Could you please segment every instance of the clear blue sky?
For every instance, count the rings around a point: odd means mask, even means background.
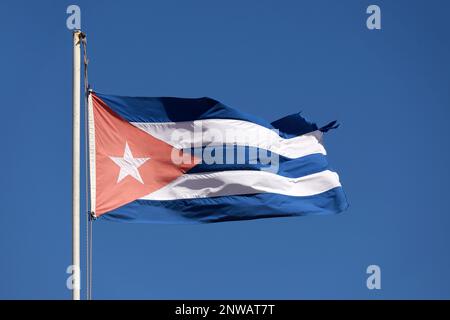
[[[343,125],[325,137],[330,161],[341,177],[351,206],[343,215],[261,220],[205,225],[173,225],[123,224],[99,221],[94,225],[94,298],[116,298],[289,298],[450,298],[450,246],[449,172],[450,45],[448,16],[450,7],[449,1],[265,1],[134,1],[123,1],[76,1],[82,10],[82,26],[88,36],[91,84],[99,92],[123,95],[196,97],[210,96],[236,108],[270,120],[301,110],[305,116],[321,124],[336,119]],[[71,262],[71,35],[66,28],[66,8],[72,1],[25,1],[0,1],[1,69],[2,150],[0,160],[0,298],[45,298],[68,299],[71,295],[65,286],[66,268]],[[365,27],[366,7],[378,3],[382,12],[382,31],[370,31]],[[382,268],[382,291],[369,291],[366,287],[366,266],[376,264]]]

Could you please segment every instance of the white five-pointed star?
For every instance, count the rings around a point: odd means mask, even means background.
[[[114,163],[120,167],[120,171],[117,182],[118,183],[126,177],[131,176],[143,184],[144,184],[139,172],[138,168],[143,165],[146,161],[151,158],[134,158],[129,147],[126,141],[124,153],[123,157],[114,157],[110,156],[110,158]]]

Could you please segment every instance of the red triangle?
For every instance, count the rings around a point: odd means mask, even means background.
[[[141,130],[123,119],[110,108],[98,97],[92,94],[92,98],[95,129],[96,202],[95,215],[99,216],[142,197],[164,186],[183,174],[199,162],[198,158],[191,155],[184,154],[191,161],[187,164],[176,165],[171,158],[172,150],[183,154],[181,151]],[[127,143],[134,158],[150,158],[141,165],[138,169],[142,182],[130,175],[125,176],[122,180],[118,181],[121,168],[110,157],[122,157]]]

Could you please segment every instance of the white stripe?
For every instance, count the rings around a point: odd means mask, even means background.
[[[190,174],[183,175],[164,187],[141,198],[145,200],[169,200],[199,198],[262,193],[274,193],[292,196],[309,196],[319,194],[333,188],[341,186],[337,173],[327,170],[298,178],[290,178],[263,171],[238,170],[234,171],[225,171],[208,173]]]
[[[89,141],[88,139],[89,149],[89,175],[90,197],[90,212],[95,214],[96,206],[96,160],[95,131],[94,116],[93,111],[92,96],[93,95],[89,94],[88,99],[88,135]]]
[[[255,147],[265,149],[283,156],[290,158],[297,158],[316,153],[327,154],[322,144],[322,132],[318,130],[313,132],[289,139],[285,139],[279,136],[276,131],[267,128],[251,122],[239,120],[225,119],[209,119],[205,120],[201,120],[181,122],[148,123],[138,122],[130,123],[151,135],[179,149],[206,146],[237,145]]]

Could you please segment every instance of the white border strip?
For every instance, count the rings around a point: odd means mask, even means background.
[[[143,200],[169,200],[201,198],[262,193],[274,193],[292,196],[310,196],[322,193],[331,189],[341,186],[337,173],[327,170],[298,178],[290,178],[263,171],[239,170],[234,171],[225,171],[208,173],[190,174],[183,175],[167,185],[141,198]]]
[[[318,130],[313,132],[289,139],[285,139],[279,136],[276,131],[251,122],[239,120],[225,119],[209,119],[193,121],[156,123],[148,122],[132,122],[130,123],[151,135],[179,149],[207,146],[238,145],[260,148],[268,150],[289,158],[297,158],[317,153],[326,154],[325,149],[322,144],[322,132]]]
[[[89,146],[89,167],[90,171],[89,174],[90,184],[89,182],[90,188],[90,212],[95,214],[96,206],[96,157],[95,134],[95,123],[94,118],[92,98],[92,94],[89,92],[88,101],[88,134],[89,140],[88,138]]]

